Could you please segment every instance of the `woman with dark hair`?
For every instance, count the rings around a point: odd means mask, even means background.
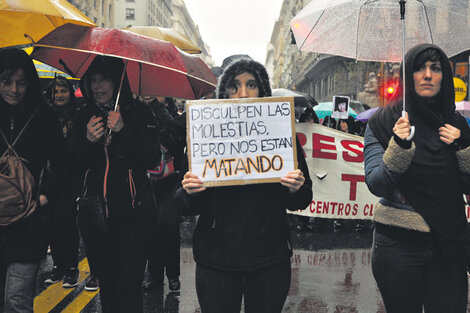
[[[203,187],[201,180],[192,172],[186,173],[176,196],[183,215],[199,215],[193,239],[193,250],[196,263],[196,289],[202,313],[219,312],[233,313],[240,312],[242,299],[244,299],[245,312],[272,313],[281,312],[289,290],[291,273],[290,259],[292,252],[286,210],[304,210],[312,200],[312,186],[302,148],[297,139],[297,156],[299,167],[282,178],[280,183],[270,183],[210,188]],[[254,60],[242,58],[234,61],[226,68],[219,81],[218,98],[223,99],[266,97],[272,96],[268,74],[263,66]]]
[[[133,99],[126,73],[123,77],[124,65],[120,59],[108,57],[96,56],[79,84],[87,103],[76,120],[73,148],[76,165],[84,172],[84,197],[99,197],[104,200],[109,229],[104,235],[91,238],[83,235],[88,253],[94,260],[100,285],[100,298],[103,312],[143,312],[143,303],[141,286],[143,278],[148,247],[156,221],[155,203],[150,183],[146,175],[146,170],[154,167],[159,159],[159,150],[155,146],[156,139],[151,112],[145,105]],[[115,103],[120,88],[118,110],[115,110]]]
[[[402,94],[393,99],[390,104],[378,110],[370,119],[365,134],[365,180],[371,192],[382,198],[374,208],[375,231],[372,252],[372,270],[382,296],[387,313],[409,312],[413,313],[430,312],[467,312],[468,285],[467,272],[469,242],[463,194],[469,192],[470,130],[464,118],[455,111],[455,101],[452,71],[448,58],[439,47],[428,43],[412,47],[405,56],[406,75],[404,79],[406,86],[406,116],[402,116],[403,105]],[[411,139],[411,125],[415,125],[417,131]]]
[[[313,109],[314,108],[309,107],[308,106],[300,116],[299,118],[299,122],[307,122],[312,123],[319,124],[319,120],[317,115]]]
[[[70,288],[75,287],[78,283],[79,274],[78,267],[79,234],[76,224],[76,212],[77,184],[80,178],[79,173],[73,172],[62,183],[63,188],[61,193],[55,195],[50,201],[48,205],[48,220],[49,238],[52,257],[54,264],[51,274],[46,278],[45,283],[50,284],[55,283],[63,279],[63,288]],[[70,153],[72,143],[73,127],[74,117],[78,114],[80,109],[77,104],[72,84],[63,76],[57,76],[50,83],[46,93],[49,103],[54,111],[63,135],[67,142]]]
[[[160,140],[161,148],[166,156],[167,161],[171,159],[173,171],[168,173],[163,176],[155,175],[150,175],[153,185],[159,212],[158,224],[157,231],[150,250],[147,268],[149,275],[143,285],[144,289],[163,288],[164,279],[165,273],[168,280],[168,286],[171,291],[178,291],[180,287],[180,217],[176,208],[175,201],[173,196],[175,191],[179,186],[182,178],[180,173],[182,168],[185,155],[184,150],[186,146],[186,113],[179,115],[173,98],[163,97],[145,97],[145,101],[152,111],[156,122],[158,135]]]
[[[33,302],[35,293],[36,277],[40,262],[45,257],[47,249],[47,232],[44,207],[54,194],[60,193],[59,186],[62,178],[66,176],[67,160],[65,143],[53,113],[47,105],[42,93],[39,79],[32,60],[23,50],[11,49],[0,50],[0,128],[2,135],[0,139],[0,155],[3,155],[9,145],[19,138],[13,148],[22,159],[25,165],[34,178],[35,183],[39,190],[38,202],[35,211],[30,215],[7,226],[0,226],[0,312],[33,312]],[[49,176],[47,181],[42,182],[41,175],[48,162],[54,174]],[[0,201],[0,211],[6,202]],[[18,136],[23,128],[22,134]]]

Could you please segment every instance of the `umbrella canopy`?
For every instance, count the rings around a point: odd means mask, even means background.
[[[370,117],[379,109],[379,107],[375,107],[364,111],[358,114],[355,118],[357,121],[366,122],[367,122]]]
[[[399,0],[316,0],[311,2],[294,17],[290,23],[297,44],[300,50],[336,55],[366,61],[382,61],[399,62],[403,59],[402,50],[402,30]],[[414,46],[421,43],[432,43],[440,47],[450,57],[460,53],[470,48],[470,41],[469,4],[468,0],[407,0],[405,16],[405,51]]]
[[[188,99],[198,99],[212,92],[216,87],[216,78],[206,64],[198,57],[190,55],[178,49],[171,43],[154,39],[133,33],[125,30],[95,27],[91,28],[71,24],[67,24],[58,28],[36,43],[34,51],[31,56],[36,59],[62,70],[75,77],[82,77],[96,55],[101,55],[120,58],[127,62],[127,73],[132,90],[135,94],[142,95],[163,96]]]
[[[66,0],[0,0],[0,29],[3,30],[0,39],[0,47],[14,46],[19,45],[31,44],[33,39],[35,42],[57,27],[67,23],[73,23],[88,26],[96,26],[92,21]]]
[[[333,102],[320,102],[319,104],[313,107],[314,110],[320,120],[322,120],[327,116],[331,116],[332,114],[334,105]],[[348,114],[352,116],[352,117],[356,117],[358,115],[357,114],[353,109],[349,107],[348,112]]]
[[[156,39],[161,40],[167,41],[173,43],[177,47],[187,53],[194,54],[198,54],[202,52],[202,50],[188,38],[185,35],[178,31],[173,29],[155,26],[131,26],[124,29],[141,35]]]
[[[67,78],[68,79],[76,79],[65,73],[53,67],[36,60],[32,60],[35,66],[38,73],[39,78],[47,78],[52,79],[56,77],[57,76],[62,76]]]
[[[318,104],[314,98],[308,94],[288,89],[282,88],[272,89],[272,97],[294,97],[295,117],[297,121],[300,117],[300,115],[304,112],[306,108],[313,108],[313,106]]]

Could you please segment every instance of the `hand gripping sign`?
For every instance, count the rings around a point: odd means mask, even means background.
[[[280,182],[280,178],[297,168],[295,128],[294,105],[293,97],[269,97],[267,98],[232,99],[225,99],[194,101],[187,101],[187,140],[189,168],[194,173],[204,182],[204,186],[214,186],[237,185],[273,182]]]

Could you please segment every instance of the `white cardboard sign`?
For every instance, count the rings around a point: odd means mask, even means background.
[[[297,168],[295,128],[293,97],[270,97],[266,98],[201,100],[187,102],[187,141],[189,165],[190,170],[204,181],[204,186],[236,185],[272,182],[279,182],[281,177]]]

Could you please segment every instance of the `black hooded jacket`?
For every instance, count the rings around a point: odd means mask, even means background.
[[[49,163],[55,174],[48,177],[48,181],[42,180],[40,193],[46,196],[49,200],[60,191],[62,179],[67,176],[68,160],[66,145],[52,111],[47,105],[42,95],[40,83],[36,70],[30,57],[23,50],[7,49],[0,52],[0,73],[6,68],[16,70],[17,66],[22,66],[28,85],[27,93],[24,101],[13,106],[7,103],[0,97],[0,128],[10,142],[14,140],[32,114],[36,112],[30,123],[14,147],[16,151],[25,161],[24,163],[34,177],[36,184],[40,184],[41,170]],[[37,262],[45,257],[47,249],[47,230],[45,222],[45,208],[38,204],[34,213],[27,217],[11,225],[0,228],[0,257],[7,262]],[[4,153],[7,147],[4,140],[0,137],[0,156]]]
[[[455,100],[452,73],[449,60],[439,47],[429,44],[422,44],[410,49],[405,57],[406,77],[405,76],[406,91],[405,95],[406,109],[409,114],[410,124],[416,126],[416,133],[412,140],[417,147],[410,165],[403,174],[397,187],[411,206],[421,215],[439,240],[440,247],[447,258],[457,256],[463,245],[469,248],[470,232],[465,214],[465,208],[462,194],[470,192],[470,175],[460,170],[455,151],[470,146],[470,130],[464,118],[459,114],[455,112]],[[428,49],[437,50],[442,68],[441,88],[438,94],[430,99],[421,98],[416,92],[414,86],[413,71],[418,64],[417,58]],[[393,127],[401,115],[403,106],[401,94],[390,103],[376,112],[369,121],[370,128],[384,149],[387,149],[390,140],[393,136],[397,143],[405,147],[404,141],[393,135]],[[448,145],[440,140],[439,129],[446,124],[452,125],[461,131],[461,136],[453,145]],[[468,259],[470,260],[470,251],[466,251]]]
[[[204,191],[195,195],[188,195],[182,187],[178,190],[176,196],[182,215],[200,215],[193,237],[193,253],[197,264],[223,270],[236,271],[255,270],[288,261],[292,254],[290,239],[290,230],[287,222],[286,209],[293,210],[303,210],[308,206],[312,198],[312,185],[301,147],[297,142],[297,157],[300,170],[304,173],[306,183],[295,193],[290,193],[288,189],[279,183],[268,183],[237,186],[208,188]],[[252,73],[256,78],[262,96],[271,96],[268,74],[262,65],[252,60],[240,59],[231,63],[222,75],[220,80],[218,92],[219,98],[227,98],[227,85],[236,76],[246,71]]]
[[[120,112],[125,126],[117,133],[112,132],[112,139],[106,154],[103,140],[93,143],[86,138],[88,121],[94,116],[106,117],[109,109],[101,107],[94,103],[91,90],[90,79],[93,73],[99,73],[113,80],[115,86],[119,86],[123,65],[119,59],[108,58],[99,56],[94,59],[81,81],[81,90],[87,102],[85,107],[81,110],[74,127],[73,149],[74,163],[82,173],[88,171],[86,182],[86,196],[103,195],[105,186],[108,193],[106,199],[111,221],[154,209],[154,204],[149,181],[146,176],[146,170],[152,168],[157,164],[159,149],[156,145],[155,133],[155,127],[150,110],[142,103],[135,101],[132,97],[127,77],[124,77],[119,103]],[[108,154],[109,160],[109,169],[105,185],[106,159]],[[115,100],[118,87],[116,87],[114,98]],[[145,202],[149,205],[141,205]]]

